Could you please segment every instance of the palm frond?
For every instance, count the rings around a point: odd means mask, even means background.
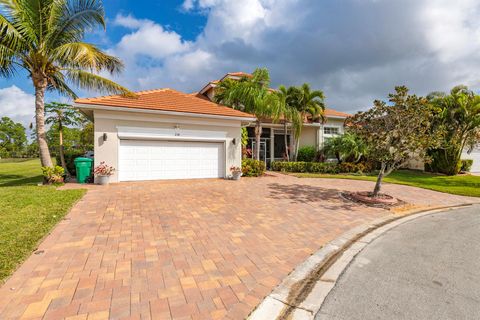
[[[66,43],[75,41],[79,41],[83,38],[85,31],[92,30],[97,27],[101,27],[105,29],[105,16],[103,4],[102,0],[79,0],[75,1],[59,1],[54,4],[58,7],[51,11],[55,15],[50,17],[50,26],[52,29],[50,35],[46,41],[50,47],[54,48]]]
[[[95,46],[87,43],[79,42],[74,43],[68,43],[54,49],[52,53],[52,58],[62,66],[70,68],[87,69],[93,72],[98,72],[106,70],[113,74],[114,73],[118,73],[122,71],[124,66],[122,62],[117,58],[106,54]]]
[[[81,70],[75,69],[65,69],[65,75],[67,79],[77,86],[84,89],[91,90],[95,90],[109,93],[114,94],[119,94],[130,97],[135,97],[135,94],[126,88],[118,84],[113,81],[93,73]]]
[[[68,97],[72,99],[77,99],[78,97],[74,91],[69,87],[63,74],[59,72],[57,72],[51,76],[49,82],[49,84],[47,88],[49,91],[56,91],[62,95]]]

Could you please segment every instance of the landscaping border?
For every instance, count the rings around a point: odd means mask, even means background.
[[[395,217],[389,216],[383,217],[352,229],[327,244],[294,269],[249,315],[248,320],[258,320],[313,319],[340,276],[356,255],[370,243],[384,233],[399,225],[418,218],[435,213],[471,206],[474,203],[466,203],[461,205],[431,208],[414,212],[407,215]]]

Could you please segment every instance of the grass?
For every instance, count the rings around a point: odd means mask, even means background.
[[[480,176],[467,175],[447,176],[408,170],[399,170],[384,178],[384,182],[398,184],[413,186],[451,194],[467,196],[480,197]],[[344,174],[332,175],[301,173],[296,173],[292,175],[302,178],[325,178],[346,179],[357,180],[376,181],[377,176],[371,175],[348,175]]]
[[[86,190],[67,190],[61,191],[52,186],[37,186],[42,180],[39,159],[34,159],[22,161],[6,161],[0,162],[0,283],[4,281],[17,267],[25,259],[36,249],[39,243],[68,212],[75,202],[83,196]]]

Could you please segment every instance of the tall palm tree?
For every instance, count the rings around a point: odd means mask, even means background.
[[[18,69],[25,69],[28,73],[35,90],[35,106],[36,128],[42,166],[53,166],[46,140],[44,102],[46,91],[54,91],[71,98],[77,98],[69,83],[85,89],[96,89],[112,93],[130,94],[129,90],[112,81],[98,75],[100,71],[107,71],[113,74],[119,72],[123,69],[123,64],[119,59],[108,55],[94,45],[82,41],[86,32],[99,27],[105,28],[105,19],[103,3],[99,0],[0,0],[0,76],[9,77],[14,75]]]
[[[61,165],[64,169],[66,176],[70,176],[65,160],[63,140],[64,126],[73,126],[77,125],[81,122],[82,118],[79,112],[74,109],[71,105],[57,102],[53,102],[45,105],[45,110],[47,117],[45,120],[46,124],[54,125],[58,131],[59,135],[59,153]]]
[[[295,87],[291,87],[287,88],[285,86],[281,85],[278,90],[277,93],[279,101],[279,107],[280,115],[283,119],[284,129],[284,134],[285,154],[287,161],[290,161],[289,143],[287,138],[288,124],[292,124],[291,125],[294,137],[300,134],[301,128],[303,121],[301,113],[297,110],[292,102],[293,102],[296,92]]]
[[[245,77],[235,82],[231,80],[224,84],[217,87],[215,99],[216,102],[253,114],[256,118],[255,127],[255,143],[254,158],[260,160],[260,140],[262,132],[262,120],[271,117],[277,118],[279,114],[279,103],[278,96],[269,90],[270,77],[267,68],[258,68],[253,72],[252,77]]]
[[[298,88],[292,89],[291,96],[292,96],[291,101],[292,106],[301,114],[302,121],[295,135],[295,162],[297,158],[301,132],[303,128],[303,123],[309,116],[313,121],[324,122],[325,120],[324,116],[325,106],[324,100],[325,98],[323,92],[320,90],[311,90],[309,83],[305,83]]]

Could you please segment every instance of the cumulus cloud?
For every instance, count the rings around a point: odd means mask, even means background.
[[[0,89],[0,107],[1,109],[0,116],[7,116],[16,122],[21,122],[27,129],[30,123],[34,122],[34,117],[33,119],[35,109],[34,96],[30,94],[25,92],[16,86],[15,85]]]
[[[306,81],[326,92],[328,106],[350,112],[369,107],[374,99],[386,97],[395,85],[405,84],[418,94],[425,94],[434,90],[446,90],[461,82],[477,89],[479,84],[476,70],[480,67],[480,22],[480,3],[476,0],[347,0],[343,1],[333,0],[318,1],[308,0],[186,0],[181,7],[191,14],[207,14],[207,23],[194,41],[187,41],[179,34],[152,21],[131,16],[118,15],[114,24],[128,29],[128,33],[109,51],[125,60],[128,69],[118,80],[135,89],[145,89],[157,87],[170,87],[188,91],[198,90],[206,83],[230,71],[252,71],[255,67],[264,66],[270,68],[273,85],[295,85]]]

